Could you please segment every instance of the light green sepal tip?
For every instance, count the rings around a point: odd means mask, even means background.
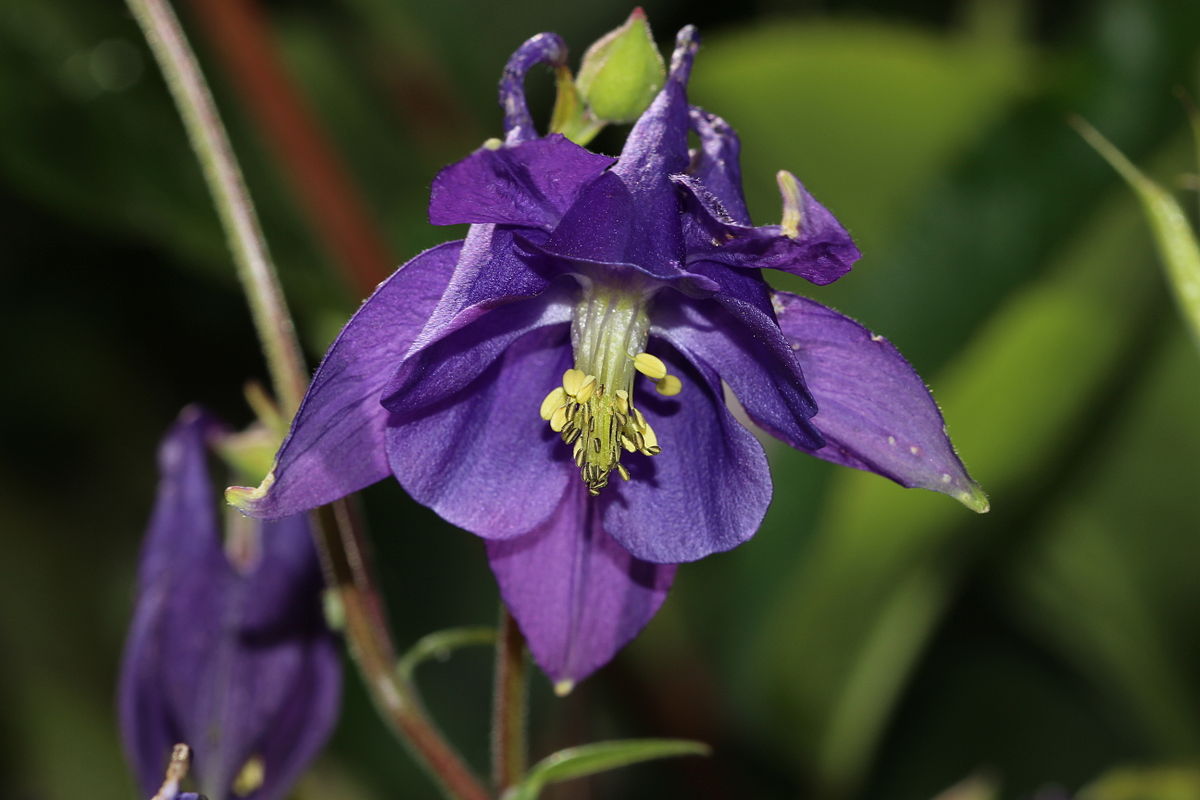
[[[1138,197],[1151,228],[1155,245],[1164,264],[1168,280],[1195,342],[1200,346],[1200,245],[1179,202],[1164,188],[1147,177],[1110,142],[1091,125],[1079,118],[1073,118],[1071,122],[1081,135],[1125,180]]]
[[[977,513],[981,514],[989,512],[990,508],[990,502],[988,497],[978,484],[972,484],[969,489],[955,494],[952,496],[968,508]]]
[[[273,471],[256,487],[231,486],[225,490],[224,495],[226,502],[244,513],[249,513],[257,501],[262,499],[269,491],[275,480]]]
[[[579,93],[593,115],[599,120],[622,123],[635,121],[649,106],[665,81],[666,69],[662,56],[655,44],[644,12],[637,7],[623,25],[596,41],[584,55],[576,82]]]

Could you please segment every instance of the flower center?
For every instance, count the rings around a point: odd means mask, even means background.
[[[648,335],[647,298],[638,290],[620,290],[593,283],[584,290],[572,317],[572,338],[575,366],[564,373],[561,385],[552,390],[543,401],[539,412],[566,444],[573,446],[573,458],[590,493],[596,495],[607,485],[609,473],[615,469],[627,481],[630,472],[619,462],[623,452],[638,452],[652,457],[661,451],[655,433],[640,410],[632,404],[633,377],[639,371],[656,382],[660,394],[676,395],[682,387],[678,378],[668,374],[663,361],[644,351]]]

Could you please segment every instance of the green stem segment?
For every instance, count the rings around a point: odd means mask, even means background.
[[[524,638],[510,612],[502,605],[496,648],[495,677],[492,729],[492,767],[494,787],[500,795],[519,782],[524,775],[526,767],[527,739],[526,725],[527,709],[527,672]]]
[[[308,382],[295,332],[257,217],[210,92],[175,15],[164,0],[126,0],[141,27],[158,62],[181,115],[192,146],[199,161],[224,228],[245,291],[275,389],[289,416],[298,406]]]
[[[297,409],[309,379],[295,332],[256,214],[211,95],[175,14],[164,0],[127,0],[128,6],[144,32],[180,112],[226,232],[282,410],[289,416]],[[449,797],[459,800],[489,800],[490,795],[428,717],[409,682],[396,674],[396,650],[386,622],[382,596],[375,583],[360,526],[349,501],[343,500],[313,512],[314,534],[328,585],[335,591],[345,619],[345,631],[357,666],[379,712],[439,782]]]

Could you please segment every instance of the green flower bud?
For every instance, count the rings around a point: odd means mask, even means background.
[[[665,76],[664,60],[654,43],[644,10],[636,7],[626,22],[594,43],[584,55],[576,82],[579,93],[594,117],[602,121],[622,123],[635,121],[649,105],[663,84]]]

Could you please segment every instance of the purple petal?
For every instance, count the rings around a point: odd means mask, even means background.
[[[627,457],[631,480],[604,490],[604,528],[636,558],[660,564],[689,562],[732,548],[750,538],[758,528],[771,499],[771,479],[765,455],[755,437],[733,418],[715,392],[721,391],[719,379],[700,364],[694,368],[675,353],[651,347],[683,381],[682,393],[669,399],[657,395],[647,379],[640,379],[634,399],[654,430],[663,452],[653,458],[635,454]]]
[[[205,435],[213,424],[187,411],[165,440],[161,453],[162,480],[144,551],[137,604],[122,667],[119,702],[123,734],[140,783],[149,796],[159,783],[172,744],[186,741],[194,751],[193,773],[203,792],[216,800],[230,796],[231,781],[251,757],[259,756],[265,763],[265,783],[253,797],[268,800],[284,797],[294,779],[327,737],[335,721],[340,682],[340,660],[320,609],[320,574],[306,519],[295,517],[264,525],[250,521],[248,556],[236,568],[227,557],[215,511],[214,487],[206,468]]]
[[[471,226],[449,283],[406,355],[410,356],[470,324],[496,307],[538,296],[547,290],[553,276],[545,276],[529,265],[514,248],[514,228],[490,224],[477,224]],[[537,242],[545,241],[545,233],[529,228],[521,230],[525,237]]]
[[[711,282],[682,270],[679,262],[645,258],[644,239],[636,234],[637,220],[642,211],[624,182],[611,172],[602,175],[586,187],[549,237],[541,245],[523,236],[517,236],[518,251],[530,267],[546,277],[565,273],[583,275],[592,279],[628,283],[638,272],[646,284],[671,284],[688,294],[708,295],[716,288]]]
[[[473,383],[519,339],[534,330],[570,321],[572,310],[569,293],[556,292],[493,310],[405,359],[382,392],[382,404],[391,414],[390,427],[433,410]],[[537,403],[557,384],[552,375]]]
[[[689,160],[687,147],[688,119],[686,84],[698,44],[694,28],[688,26],[680,32],[668,80],[649,108],[639,119],[630,133],[619,159],[612,171],[626,186],[636,211],[631,218],[629,232],[625,236],[625,258],[604,260],[630,261],[657,275],[677,274],[682,266],[684,254],[679,195],[668,176],[685,170]],[[589,223],[604,231],[605,220],[593,219]]]
[[[754,227],[738,221],[715,193],[693,176],[676,175],[671,178],[686,191],[688,262],[711,261],[734,267],[762,269],[777,269],[797,275],[819,285],[831,283],[846,273],[861,255],[845,227],[797,181],[795,204],[799,220],[797,231],[788,231],[781,225]],[[781,173],[789,183],[795,181],[788,173]]]
[[[691,361],[705,365],[727,383],[754,421],[769,432],[794,447],[819,448],[823,440],[810,421],[817,409],[793,350],[780,329],[771,306],[769,288],[759,274],[715,266],[695,265],[705,270],[709,278],[720,284],[720,291],[711,300],[692,300],[666,295],[660,296],[654,309],[652,334],[660,336],[677,348]]]
[[[389,472],[383,446],[383,431],[388,412],[380,406],[381,392],[424,325],[446,287],[463,243],[450,242],[426,251],[400,268],[369,297],[339,334],[318,369],[276,459],[271,475],[257,490],[237,486],[227,491],[227,499],[245,513],[258,518],[276,519],[323,505],[383,479]]]
[[[442,169],[433,182],[429,213],[431,223],[437,225],[464,223],[497,223],[551,229],[574,200],[580,188],[606,170],[616,159],[592,153],[557,134],[548,137],[495,148],[481,147],[465,159]]]
[[[811,454],[834,463],[875,472],[908,487],[920,487],[949,494],[975,510],[987,510],[987,499],[966,471],[947,436],[942,415],[920,376],[887,340],[872,333],[857,322],[811,300],[784,292],[774,293],[781,328],[792,343],[819,409],[813,421],[828,443]]]
[[[170,632],[171,610],[176,607],[175,580],[182,564],[192,564],[198,572],[217,575],[218,586],[230,569],[221,548],[214,496],[206,461],[206,440],[213,423],[203,412],[189,407],[167,433],[159,449],[160,482],[139,565],[138,599],[123,656],[118,691],[118,709],[126,752],[144,795],[153,795],[161,783],[173,745],[183,738],[169,697],[162,691],[161,642]],[[210,593],[187,598],[197,602],[200,615],[212,607],[215,595]]]
[[[540,528],[513,540],[487,543],[488,556],[504,601],[516,619],[540,668],[565,690],[605,664],[647,624],[664,601],[676,571],[674,565],[653,564],[635,559],[604,531],[598,501],[589,497],[582,482],[573,478],[553,515]]]
[[[504,112],[504,127],[507,142],[511,144],[537,138],[538,134],[530,115],[525,98],[524,81],[527,73],[535,64],[544,63],[556,68],[565,66],[567,57],[567,46],[557,34],[541,33],[524,42],[510,57],[504,69],[499,87],[499,103]]]
[[[487,538],[507,538],[527,532],[549,518],[575,470],[568,463],[570,452],[538,414],[543,397],[560,383],[563,372],[573,364],[567,325],[559,325],[531,332],[514,342],[510,339],[496,351],[497,360],[472,374],[474,380],[455,396],[447,396],[424,411],[394,422],[388,431],[388,454],[396,477],[412,497],[453,524]]]
[[[292,677],[289,693],[277,708],[277,714],[271,721],[271,729],[279,733],[263,739],[257,753],[264,764],[264,782],[259,792],[250,796],[255,800],[282,800],[313,759],[320,752],[336,725],[340,710],[341,658],[333,637],[319,637],[312,640],[302,658],[303,669]]]
[[[691,127],[698,135],[700,147],[694,154],[688,173],[701,183],[717,200],[732,220],[743,225],[752,225],[743,194],[740,164],[740,142],[735,131],[722,118],[694,106],[690,110]]]

